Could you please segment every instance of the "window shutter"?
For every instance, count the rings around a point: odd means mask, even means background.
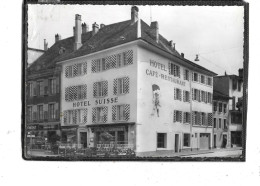
[[[33,119],[34,121],[37,120],[37,105],[33,105],[32,107]]]
[[[95,123],[97,122],[97,107],[93,107],[92,110],[92,122]]]
[[[205,103],[207,103],[208,97],[208,92],[205,91]]]
[[[44,104],[43,107],[43,111],[44,117],[43,115],[44,120],[47,120],[48,118],[48,104]]]
[[[103,81],[103,95],[106,96],[108,95],[108,81]]]
[[[117,89],[118,79],[114,79],[113,84],[113,91],[114,95],[117,95]]]
[[[106,106],[104,107],[103,108],[103,122],[106,123],[108,118],[107,119],[108,111],[108,107]]]
[[[125,119],[127,122],[130,118],[130,104],[125,104],[124,107],[124,113]]]
[[[99,60],[92,60],[91,67],[91,69],[92,73],[96,73],[97,71],[97,61]]]
[[[34,81],[32,84],[33,84],[33,96],[37,96],[37,82]]]
[[[192,81],[194,81],[194,72],[192,72]]]
[[[180,68],[181,67],[177,66],[177,72],[179,79],[180,77]]]
[[[59,108],[59,103],[55,103],[54,106],[55,117],[56,119],[60,119]]]
[[[186,80],[186,69],[183,69],[183,79]]]
[[[186,113],[188,112],[183,112],[183,123],[187,123]]]
[[[179,88],[179,92],[180,96],[179,94],[179,100],[182,101],[182,92]]]
[[[183,90],[183,102],[186,102],[187,100],[185,92],[185,90]]]
[[[202,125],[201,124],[202,115],[201,112],[198,112],[198,125]]]
[[[130,77],[125,77],[124,80],[124,84],[125,88],[124,86],[125,93],[129,93],[130,87],[129,83],[130,85],[129,78]]]
[[[169,74],[172,75],[171,66],[171,62],[168,62],[168,66]]]
[[[179,117],[180,121],[178,121],[182,123],[182,111],[179,111]]]
[[[196,114],[193,110],[192,115],[192,124],[195,125],[195,114]]]
[[[176,88],[174,88],[174,100],[177,100],[177,95]]]
[[[60,85],[59,78],[57,75],[56,79],[55,83],[56,81],[56,88],[54,84],[54,87],[57,89],[53,91],[56,93],[59,93],[60,88],[59,83]]]
[[[48,79],[44,79],[43,83],[44,91],[44,95],[48,95]]]
[[[97,83],[96,81],[93,85],[93,97],[97,97]]]
[[[176,122],[176,110],[174,110],[174,122]]]
[[[112,121],[116,121],[117,119],[116,112],[118,111],[116,110],[117,106],[115,105],[114,105],[112,107]]]
[[[192,100],[194,100],[194,89],[192,87]]]
[[[191,123],[191,113],[188,113],[188,121],[187,119],[188,123]]]
[[[198,90],[198,101],[201,102],[201,92],[202,91]]]

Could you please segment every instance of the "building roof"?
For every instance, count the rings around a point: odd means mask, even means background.
[[[153,34],[151,27],[141,20],[140,24],[141,26],[141,36],[142,37],[138,38],[137,33],[138,22],[132,23],[131,19],[126,21],[120,22],[104,26],[105,27],[100,28],[96,34],[92,36],[92,31],[82,34],[82,46],[78,50],[74,50],[74,37],[71,37],[58,41],[50,48],[38,59],[29,67],[29,72],[36,72],[43,69],[50,69],[55,67],[56,63],[96,52],[116,46],[136,40],[141,39],[154,46],[181,59],[187,63],[196,67],[207,71],[211,73],[216,75],[215,73],[182,57],[181,56],[178,51],[177,51],[171,47],[169,41],[159,34],[159,42],[157,43]],[[64,51],[61,55],[59,52],[63,47]]]
[[[28,50],[39,52],[46,52],[44,50],[35,48],[28,47]]]

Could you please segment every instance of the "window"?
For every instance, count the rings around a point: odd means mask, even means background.
[[[201,101],[206,103],[206,92],[205,91],[201,91]]]
[[[212,93],[208,92],[207,95],[208,93],[207,100],[208,98],[207,102],[211,104],[212,102]]]
[[[87,74],[87,62],[83,62],[85,63],[78,63],[73,65],[67,66],[65,68],[65,77],[69,78],[79,76],[86,74]]]
[[[189,80],[189,70],[185,69],[184,72],[184,80],[190,81]]]
[[[30,122],[34,119],[33,118],[32,106],[28,106],[27,109],[27,121]]]
[[[129,77],[122,77],[124,78],[120,78],[114,79],[113,85],[113,89],[114,95],[126,94],[129,93],[130,88],[130,84]]]
[[[242,83],[240,79],[238,82],[238,91],[240,92],[241,91]]]
[[[190,134],[184,133],[183,138],[183,146],[186,147],[190,147]]]
[[[184,112],[184,123],[190,123],[190,113],[188,112]]]
[[[181,101],[182,100],[182,96],[181,93],[182,93],[181,89],[175,88],[174,89],[175,93],[174,91],[174,99],[176,100],[180,100]]]
[[[77,86],[73,86],[65,88],[65,100],[68,101],[80,100],[88,98],[87,97],[87,85],[79,85]],[[96,89],[94,90],[97,90],[97,86]]]
[[[166,133],[157,133],[157,148],[166,148]]]
[[[196,111],[194,111],[194,125],[200,125],[200,113]]]
[[[82,124],[82,123],[86,123],[87,121],[87,109],[80,109],[76,110],[77,123]]]
[[[205,76],[203,75],[201,75],[201,80],[200,78],[201,82],[201,83],[205,84]]]
[[[198,73],[193,73],[193,81],[198,82]]]
[[[223,109],[224,113],[227,113],[227,104],[223,104]]]
[[[126,104],[122,105],[113,105],[112,108],[112,120],[115,121],[128,121],[130,118],[130,104]]]
[[[185,102],[190,102],[190,92],[188,91],[184,91],[184,95],[183,100]]]
[[[34,89],[33,82],[29,82],[28,85],[29,89],[28,87],[29,91],[28,89],[29,95],[29,97],[32,97],[34,94]]]
[[[177,110],[175,110],[174,113],[174,122],[182,122],[182,112]]]
[[[43,105],[38,105],[37,108],[38,116],[38,120],[40,120],[40,121],[44,119],[43,110]]]
[[[56,79],[49,79],[49,90],[50,92],[48,93],[52,94],[56,94]]]
[[[214,128],[217,128],[217,120],[218,119],[214,118]]]
[[[117,68],[121,68],[119,67],[123,66],[122,55],[121,54],[117,54],[116,57]]]
[[[95,82],[93,85],[93,96],[96,97],[102,97],[107,96],[108,86],[108,82],[106,81],[103,81],[99,82]]]
[[[117,105],[117,119],[118,121],[125,120],[124,105]]]
[[[103,107],[97,107],[97,122],[101,122],[105,119],[103,118],[104,116]]]
[[[207,85],[212,86],[212,79],[213,78],[209,77],[207,79]]]
[[[217,110],[217,102],[213,102],[213,111],[216,112]]]
[[[232,81],[232,86],[233,90],[236,90],[237,88],[237,81],[238,80],[234,79]]]
[[[223,120],[224,125],[224,129],[228,129],[226,119]]]
[[[206,122],[206,113],[202,112],[201,115],[201,123],[203,126],[207,125]]]
[[[70,110],[64,111],[64,124],[67,124],[72,125],[86,123],[87,121],[87,109],[78,109],[76,110]]]
[[[170,75],[174,75],[176,77],[180,77],[180,67],[170,62],[169,62],[168,66],[169,64],[169,73]]]
[[[234,96],[232,98],[232,110],[235,110],[235,106],[236,106],[235,100],[236,100]]]
[[[84,99],[88,98],[87,97],[87,85],[81,85],[77,87],[77,100]]]
[[[39,96],[43,96],[44,94],[44,82],[43,81],[39,81],[37,82],[38,88],[38,94]]]
[[[49,115],[49,119],[55,119],[55,113],[54,104],[49,104],[49,109],[48,107]]]
[[[242,124],[242,113],[240,112],[232,112],[231,115],[231,123],[240,124]]]
[[[197,89],[193,89],[193,100],[200,101],[200,91]]]
[[[221,119],[219,117],[219,129],[223,128],[222,127]]]
[[[222,110],[222,103],[219,103],[219,111],[221,114]]]

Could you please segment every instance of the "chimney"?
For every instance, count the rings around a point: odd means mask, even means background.
[[[99,25],[97,24],[96,23],[96,22],[92,24],[92,36],[93,36],[97,33],[99,29]]]
[[[87,33],[89,30],[89,26],[84,22],[82,25],[82,34]]]
[[[75,25],[73,28],[73,35],[75,38]]]
[[[55,43],[59,41],[60,39],[61,41],[61,35],[60,34],[56,34],[55,37]]]
[[[175,42],[174,44],[172,40],[168,42],[170,43],[169,44],[172,49],[175,50]]]
[[[239,77],[242,78],[243,78],[243,68],[242,68],[238,70]]]
[[[196,54],[196,57],[194,61],[199,61],[199,56],[200,55]]]
[[[100,29],[106,26],[104,25],[106,24],[101,23],[103,24],[100,24]]]
[[[181,57],[185,58],[184,57],[184,53],[181,53]]]
[[[81,38],[82,28],[80,28],[81,26],[81,15],[77,14],[75,16],[75,27],[74,31],[75,29],[74,36],[75,41],[74,44],[74,50],[78,50],[82,45]]]
[[[44,51],[47,51],[48,49],[48,42],[47,44],[46,39],[44,39]]]
[[[138,22],[138,14],[139,10],[137,6],[132,6],[131,11],[131,18],[132,24],[136,22],[137,20]]]
[[[153,31],[151,31],[153,36],[154,36],[157,43],[159,42],[159,26],[157,21],[153,21],[155,22],[151,22],[151,26],[150,26],[152,30]]]

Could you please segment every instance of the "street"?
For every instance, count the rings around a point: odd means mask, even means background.
[[[199,154],[192,155],[182,156],[183,157],[240,157],[238,156],[242,155],[242,151],[241,149],[238,149],[234,150],[221,150],[207,153]]]

